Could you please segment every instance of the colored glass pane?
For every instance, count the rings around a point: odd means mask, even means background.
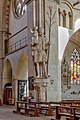
[[[71,73],[71,83],[73,84],[77,83],[75,84],[80,84],[79,79],[80,81],[80,76],[79,78],[80,74],[80,55],[76,49],[75,48],[71,54],[71,69],[70,67]],[[72,83],[72,81],[73,81],[73,82]]]

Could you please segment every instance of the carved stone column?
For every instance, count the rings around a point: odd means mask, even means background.
[[[35,6],[35,0],[33,0],[33,27],[37,26],[36,25],[36,17]]]
[[[41,15],[42,12],[41,8],[42,4],[41,5],[41,0],[39,0],[38,3],[38,8],[39,6],[38,11],[38,15],[39,25],[39,29],[42,25],[41,20],[42,13]]]
[[[45,20],[46,18],[45,23],[45,34],[47,38],[48,39],[49,39],[50,44],[49,48],[48,61],[48,74],[51,78],[51,80],[54,80],[54,84],[51,84],[49,88],[51,89],[49,90],[48,91],[48,97],[50,101],[59,101],[61,98],[61,82],[59,74],[60,76],[59,65],[58,51],[59,53],[58,48],[58,14],[57,16],[58,10],[58,6],[59,0],[46,0],[45,5]]]

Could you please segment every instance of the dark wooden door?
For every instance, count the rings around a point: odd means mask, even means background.
[[[12,88],[5,88],[4,91],[4,98],[3,103],[8,105],[12,104]]]

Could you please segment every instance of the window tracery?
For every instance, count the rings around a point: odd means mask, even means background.
[[[79,53],[75,48],[71,54],[71,84],[80,84],[80,54]]]
[[[26,0],[14,0],[14,8],[15,6],[14,11],[17,18],[18,16],[18,18],[22,16],[23,16],[27,9]]]

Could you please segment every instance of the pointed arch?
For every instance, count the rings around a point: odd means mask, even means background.
[[[68,56],[71,56],[72,51],[75,49],[80,53],[80,38],[79,40],[80,36],[80,29],[77,30],[77,31],[73,33],[70,37],[68,36],[67,40],[67,44],[65,41],[65,47],[63,53],[62,58],[65,56],[67,55],[65,55],[68,50]],[[65,38],[63,35],[62,42]],[[62,31],[63,33],[64,28]],[[62,46],[61,45],[61,47],[62,47]]]
[[[59,13],[59,25],[65,27],[69,28],[70,29],[74,28],[73,27],[73,9],[72,5],[69,1],[65,0],[67,1],[62,0],[60,3],[60,6],[58,11]]]
[[[19,99],[20,97],[19,98],[20,95],[20,91],[19,93],[20,89],[20,84],[23,84],[25,81],[27,83],[26,86],[25,96],[27,96],[29,94],[28,90],[28,58],[26,54],[26,53],[23,52],[20,57],[17,64],[16,70],[16,74],[15,87],[15,92],[16,90],[15,95],[15,99],[21,100]],[[21,98],[22,100],[24,98],[24,94]]]
[[[66,85],[63,85],[64,84],[63,81],[65,81],[65,76],[64,78],[63,73],[65,73],[65,68],[64,68],[62,74],[61,72],[61,76],[63,76],[63,78],[61,78],[61,81],[63,86],[62,86],[62,90],[65,91],[69,90],[73,83],[74,84],[80,84],[80,77],[79,79],[80,75],[80,38],[79,40],[80,36],[80,29],[79,29],[74,33],[73,34],[69,39],[68,37],[68,42],[67,42],[63,51],[62,60],[61,60],[64,65],[63,67],[65,66],[64,62],[63,62],[66,55],[66,62],[68,63],[67,67],[69,67],[68,71],[67,72],[69,76],[69,83],[67,88]],[[63,41],[65,39],[64,37]],[[67,80],[68,82],[68,79]]]
[[[20,57],[17,64],[16,71],[16,79],[21,80],[27,80],[28,78],[28,58],[26,54],[26,53],[23,52]]]
[[[12,67],[10,61],[7,59],[4,64],[3,73],[3,86],[7,83],[12,83]]]

